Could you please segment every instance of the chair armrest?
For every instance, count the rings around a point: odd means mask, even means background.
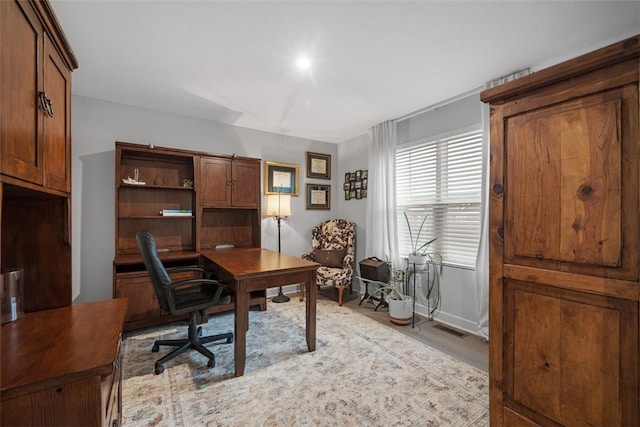
[[[223,289],[225,286],[225,284],[217,280],[202,278],[189,278],[191,279],[186,279],[178,281],[173,282],[170,284],[166,285],[166,289],[173,290],[178,287],[182,287],[183,288],[190,284],[198,285],[203,284],[208,284],[222,287]]]
[[[314,251],[310,251],[312,252],[308,252],[301,255],[301,258],[311,261],[315,261]]]
[[[195,271],[204,273],[206,270],[202,268],[198,267],[173,267],[171,268],[166,268],[167,273],[171,274],[172,273],[182,272]]]
[[[180,290],[192,288],[201,285],[209,285],[216,286],[215,294],[211,299],[211,301],[218,301],[226,287],[224,284],[216,280],[195,278],[191,278],[173,282],[170,284],[166,285],[167,296],[167,300],[172,313],[174,312],[178,312],[176,305],[176,301],[175,294],[176,288],[180,288]]]

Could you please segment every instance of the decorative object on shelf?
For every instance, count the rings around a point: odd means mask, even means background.
[[[186,178],[182,180],[182,186],[185,188],[193,188],[193,179],[188,179]]]
[[[139,168],[134,168],[133,172],[133,176],[130,175],[125,178],[122,179],[123,183],[127,184],[140,185],[146,185],[146,183],[143,179],[142,176],[139,171]]]
[[[306,152],[306,178],[331,179],[331,155],[311,152]]]
[[[159,211],[160,216],[193,216],[193,211],[190,209],[164,209]]]
[[[278,236],[278,252],[281,253],[281,220],[291,216],[291,195],[280,193],[267,195],[267,199],[265,212],[265,216],[271,216],[277,222]],[[282,303],[290,301],[289,297],[283,294],[283,289],[281,285],[278,291],[278,295],[272,298],[272,302],[278,303]]]
[[[330,210],[330,193],[331,185],[307,184],[306,186],[306,190],[307,195],[306,200],[306,209],[323,210]]]
[[[345,173],[345,181],[343,185],[345,200],[358,199],[367,198],[368,182],[368,170],[356,170],[358,171]]]
[[[264,194],[267,195],[280,194],[278,193],[287,194],[296,197],[299,195],[298,164],[282,163],[270,161],[265,161],[264,174]]]
[[[24,315],[23,307],[24,269],[12,269],[3,272],[0,276],[0,281],[1,311],[1,323],[3,324],[14,321],[20,318]]]

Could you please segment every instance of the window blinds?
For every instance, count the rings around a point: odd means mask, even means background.
[[[478,129],[435,140],[421,141],[408,147],[397,148],[396,167],[396,183],[398,210],[398,230],[399,248],[401,256],[406,256],[411,248],[409,232],[403,213],[407,214],[411,224],[414,240],[425,215],[427,219],[420,235],[421,242],[437,237],[432,246],[432,250],[441,254],[446,264],[474,267],[480,235],[480,223],[482,168],[482,130]]]

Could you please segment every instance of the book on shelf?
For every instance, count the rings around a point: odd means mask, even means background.
[[[191,216],[194,214],[193,213],[191,209],[164,209],[159,211],[160,215],[163,216]]]

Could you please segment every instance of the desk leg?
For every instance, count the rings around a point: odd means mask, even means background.
[[[238,377],[242,376],[244,372],[246,357],[246,333],[248,329],[249,292],[237,291],[237,287],[236,285],[235,302],[235,315],[234,348],[235,352],[234,356],[235,368],[235,376]]]
[[[310,352],[315,351],[316,343],[316,299],[317,295],[316,276],[315,270],[310,272],[308,280],[305,283],[306,297],[306,337],[308,349]]]

